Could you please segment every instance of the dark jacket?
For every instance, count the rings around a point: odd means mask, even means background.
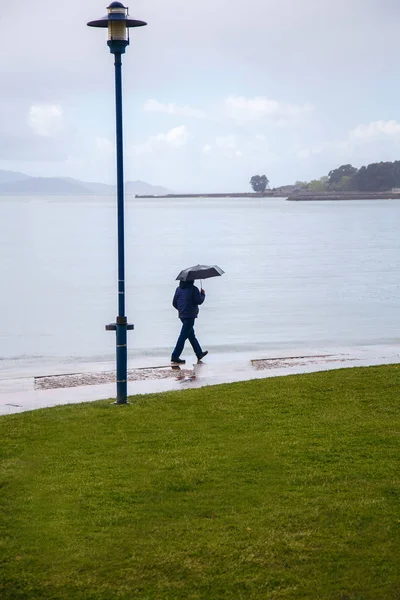
[[[185,282],[181,281],[179,286],[175,292],[172,304],[178,311],[178,315],[180,319],[191,318],[197,318],[199,311],[198,306],[204,302],[205,298],[205,293],[201,293],[197,287],[195,286],[193,281],[189,281]]]

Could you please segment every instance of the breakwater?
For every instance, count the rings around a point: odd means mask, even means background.
[[[262,193],[253,193],[249,192],[235,193],[218,193],[196,194],[171,194],[159,196],[155,195],[146,195],[136,194],[135,197],[138,198],[166,198],[164,199],[173,198],[197,198],[195,199],[204,198],[241,198],[246,197],[251,198],[274,197],[284,197],[285,195],[270,190]]]
[[[400,199],[400,192],[313,192],[309,192],[306,191],[293,193],[286,199],[289,201],[334,201],[357,200],[364,200],[368,199],[372,200],[385,199]]]
[[[178,199],[191,198],[196,199],[209,198],[285,198],[289,201],[335,201],[358,200],[364,200],[369,199],[373,200],[384,199],[400,199],[400,192],[318,192],[298,191],[289,193],[285,193],[281,190],[269,190],[262,193],[243,192],[241,193],[217,193],[195,194],[179,194],[157,195],[148,195],[136,194],[135,197],[142,199]]]

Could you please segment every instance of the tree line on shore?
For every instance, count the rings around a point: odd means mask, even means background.
[[[383,192],[392,190],[394,188],[400,188],[400,161],[386,162],[372,163],[358,169],[350,164],[346,164],[330,171],[328,175],[309,182],[297,181],[295,187],[310,191],[318,192],[327,191],[349,192],[353,191],[376,192]]]
[[[400,188],[400,161],[386,162],[372,163],[358,169],[350,164],[344,164],[337,168],[330,171],[326,176],[310,181],[296,181],[293,187],[312,192],[349,192],[353,191],[358,192],[383,192],[392,190],[394,188]],[[250,184],[254,191],[259,193],[265,191],[269,183],[268,178],[264,175],[255,175],[250,179]]]

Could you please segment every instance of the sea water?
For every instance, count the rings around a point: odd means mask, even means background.
[[[207,294],[196,325],[197,334],[204,348],[214,354],[247,352],[260,356],[264,352],[277,355],[291,348],[333,348],[360,345],[386,345],[400,343],[399,313],[400,297],[400,201],[390,200],[290,202],[284,199],[254,198],[136,199],[126,198],[126,315],[136,329],[128,334],[130,358],[140,358],[144,365],[151,356],[164,357],[168,362],[180,325],[171,303],[179,270],[198,263],[219,265],[225,272],[223,276],[202,282]],[[112,361],[115,355],[115,333],[105,331],[105,325],[114,322],[117,314],[117,238],[115,197],[0,197],[0,374],[62,372],[79,369],[79,364]]]

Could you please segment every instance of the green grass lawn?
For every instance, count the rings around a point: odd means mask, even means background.
[[[400,365],[392,365],[276,378],[132,398],[130,406],[115,406],[108,401],[39,410],[0,418],[1,448],[1,544],[0,600],[19,599],[151,600],[158,599],[274,599],[391,600],[400,599],[400,430],[399,423]]]

